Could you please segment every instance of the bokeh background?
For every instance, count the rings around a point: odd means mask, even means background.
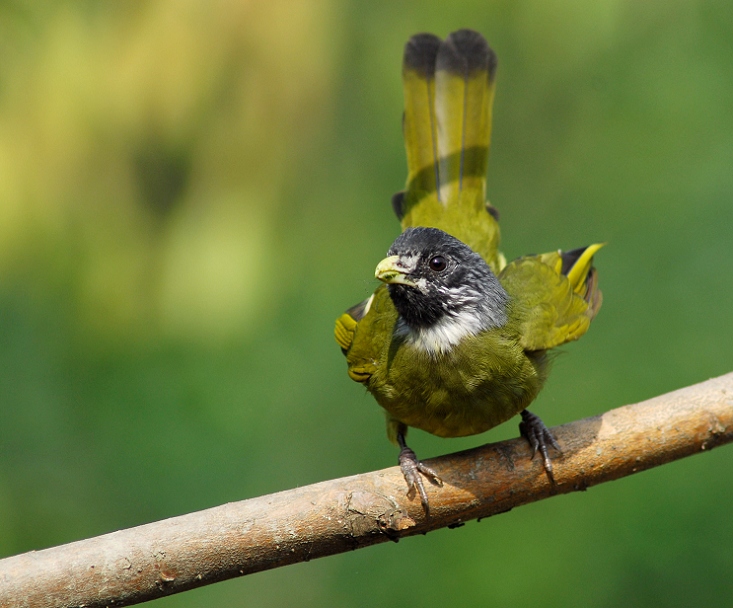
[[[733,369],[733,77],[733,3],[721,1],[435,1],[250,0],[241,2],[152,0],[147,2],[0,2],[0,556],[43,548],[232,501],[395,464],[397,450],[386,441],[382,413],[363,389],[349,380],[332,334],[333,318],[374,289],[373,269],[399,231],[388,202],[406,176],[400,128],[402,46],[412,33],[471,27],[485,33],[500,58],[488,195],[501,214],[507,256],[609,241],[597,259],[606,304],[587,337],[566,348],[534,409],[552,426],[724,374]],[[582,493],[554,498],[482,522],[231,581],[157,601],[160,608],[211,606],[650,606],[730,605],[733,601],[733,521],[730,501],[733,449],[723,448]],[[517,435],[513,421],[480,437],[447,441],[413,431],[410,443],[423,458]]]

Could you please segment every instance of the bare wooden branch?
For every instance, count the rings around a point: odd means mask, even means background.
[[[539,459],[531,460],[527,443],[519,438],[427,461],[444,479],[444,488],[430,488],[431,517],[426,520],[418,500],[407,500],[404,481],[398,467],[335,480],[226,505],[45,550],[23,554],[0,560],[0,607],[52,608],[78,606],[93,607],[130,605],[226,579],[417,534],[473,519],[486,517],[550,496],[584,489],[733,441],[733,373],[671,393],[553,429],[564,452],[555,462],[556,488],[549,484]]]

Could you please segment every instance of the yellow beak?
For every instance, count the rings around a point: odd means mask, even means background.
[[[390,256],[379,263],[375,271],[375,277],[381,281],[388,284],[401,284],[413,287],[417,285],[407,277],[405,268],[401,265],[399,256]]]

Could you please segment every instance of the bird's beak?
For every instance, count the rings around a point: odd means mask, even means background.
[[[400,257],[395,255],[384,259],[378,265],[375,271],[375,277],[381,281],[388,284],[401,284],[414,287],[417,285],[407,276],[408,270],[400,263]]]

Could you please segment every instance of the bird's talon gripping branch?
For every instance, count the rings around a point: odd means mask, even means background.
[[[443,483],[437,473],[431,468],[423,464],[417,457],[414,451],[406,445],[404,438],[402,434],[398,434],[398,441],[401,449],[398,457],[398,461],[402,472],[408,487],[407,497],[411,499],[417,494],[419,494],[422,506],[427,516],[430,515],[429,503],[422,477],[423,475],[434,485],[442,487]]]
[[[551,458],[550,460],[548,445],[561,454],[561,449],[555,438],[550,431],[538,416],[525,409],[520,413],[522,420],[519,426],[521,435],[529,442],[532,450],[532,459],[538,452],[542,455],[543,466],[550,481],[554,486],[555,482]]]

